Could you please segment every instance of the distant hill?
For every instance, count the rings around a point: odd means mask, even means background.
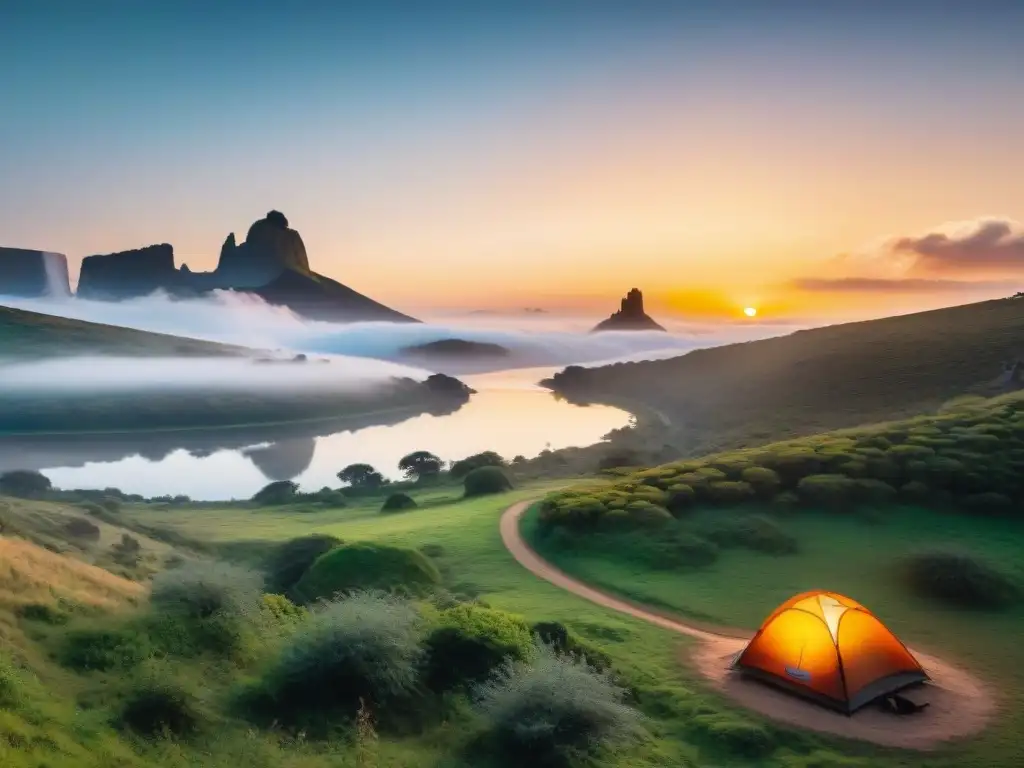
[[[400,350],[402,354],[411,357],[428,358],[481,358],[506,357],[511,353],[508,348],[498,344],[473,341],[455,338],[448,338],[422,344],[404,347]]]
[[[1009,360],[1018,359],[1024,346],[1024,300],[1004,299],[914,314],[801,331],[782,337],[693,351],[681,357],[592,368],[570,367],[543,383],[571,400],[620,404],[639,403],[658,410],[673,423],[672,444],[688,455],[918,414],[966,392],[989,393]]]
[[[130,356],[177,356],[200,357],[235,356],[252,353],[245,348],[65,318],[0,306],[0,358],[35,359],[56,356],[96,354]]]

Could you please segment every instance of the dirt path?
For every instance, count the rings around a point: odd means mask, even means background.
[[[746,640],[736,630],[720,630],[688,623],[596,589],[566,574],[537,555],[522,538],[519,531],[520,518],[535,500],[526,500],[513,505],[503,512],[500,522],[500,533],[505,546],[517,561],[535,575],[565,590],[605,607],[695,639],[697,646],[684,660],[705,677],[714,688],[740,705],[787,724],[887,746],[921,750],[935,749],[948,740],[965,737],[982,730],[995,712],[995,701],[983,684],[967,672],[927,654],[912,651],[931,678],[930,682],[906,695],[916,701],[930,704],[926,710],[911,717],[898,717],[868,707],[851,716],[835,713],[736,674],[730,667],[733,657],[744,647]]]

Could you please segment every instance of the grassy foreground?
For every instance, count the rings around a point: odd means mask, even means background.
[[[943,764],[859,744],[837,744],[815,735],[778,728],[728,706],[694,680],[679,659],[689,640],[592,605],[536,578],[518,566],[501,545],[497,519],[506,507],[519,499],[540,497],[566,481],[558,481],[475,500],[460,501],[457,489],[437,489],[417,495],[418,510],[382,515],[378,498],[343,509],[300,513],[288,508],[174,510],[127,506],[117,513],[129,530],[141,525],[151,534],[185,549],[194,540],[228,558],[257,560],[271,543],[314,532],[332,533],[348,542],[365,541],[422,548],[431,555],[449,589],[476,595],[493,607],[520,614],[532,621],[558,619],[606,653],[635,694],[637,704],[646,716],[647,739],[617,756],[600,759],[601,766],[773,766],[784,767],[952,765],[957,759],[980,754],[960,748]],[[468,702],[447,712],[433,728],[404,734],[380,733],[369,746],[346,738],[321,741],[277,729],[261,730],[241,720],[223,703],[232,690],[258,670],[248,662],[225,663],[203,658],[188,662],[161,662],[165,671],[199,692],[214,727],[197,737],[144,739],[119,733],[110,724],[122,698],[127,676],[116,671],[73,673],[47,658],[67,629],[10,613],[3,643],[4,650],[24,662],[45,692],[32,693],[30,705],[11,712],[0,711],[0,760],[14,768],[108,766],[284,766],[288,768],[363,766],[474,768],[502,764],[467,751],[480,725]],[[71,625],[118,621],[114,618],[73,618]],[[52,505],[50,515],[58,514],[60,505]],[[128,593],[127,606],[139,599]],[[747,599],[737,590],[737,604]],[[973,764],[1001,765],[990,760]]]

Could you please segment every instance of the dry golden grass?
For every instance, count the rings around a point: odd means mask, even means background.
[[[11,608],[33,603],[51,603],[56,599],[94,608],[115,609],[135,601],[145,593],[145,587],[78,560],[50,552],[27,541],[0,536],[0,605]]]

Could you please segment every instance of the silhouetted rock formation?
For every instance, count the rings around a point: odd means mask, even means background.
[[[183,279],[175,267],[172,245],[166,243],[117,253],[89,256],[83,259],[77,293],[79,297],[97,300],[118,300],[146,296],[158,290],[176,292],[183,287]]]
[[[0,247],[0,295],[14,296],[30,298],[45,297],[65,297],[71,295],[66,256],[58,253],[16,248]]]
[[[219,262],[215,273],[222,286],[236,289],[257,288],[267,285],[287,270],[293,270],[301,274],[309,274],[310,270],[306,249],[299,233],[289,228],[287,218],[279,211],[270,211],[266,217],[253,223],[247,234],[245,242],[240,245],[235,244],[234,232],[230,234],[222,247]]]
[[[218,289],[253,293],[271,304],[284,306],[307,318],[338,322],[370,321],[419,322],[413,318],[391,309],[335,281],[311,271],[305,246],[298,232],[289,228],[287,218],[279,211],[270,211],[265,217],[252,224],[243,243],[237,244],[232,232],[222,246],[217,268],[211,272],[193,272],[186,264],[176,270],[172,245],[165,244],[113,254],[87,257],[83,261],[78,293],[81,297],[97,300],[118,300],[147,295],[161,289],[174,296],[190,296]]]
[[[646,330],[661,331],[667,330],[645,313],[642,292],[633,287],[621,301],[621,305],[619,310],[593,328],[592,332],[623,330],[634,331]]]
[[[411,357],[427,359],[440,358],[472,358],[505,357],[509,355],[509,349],[498,344],[465,340],[452,338],[439,340],[417,345],[408,346],[401,349],[402,354]]]

